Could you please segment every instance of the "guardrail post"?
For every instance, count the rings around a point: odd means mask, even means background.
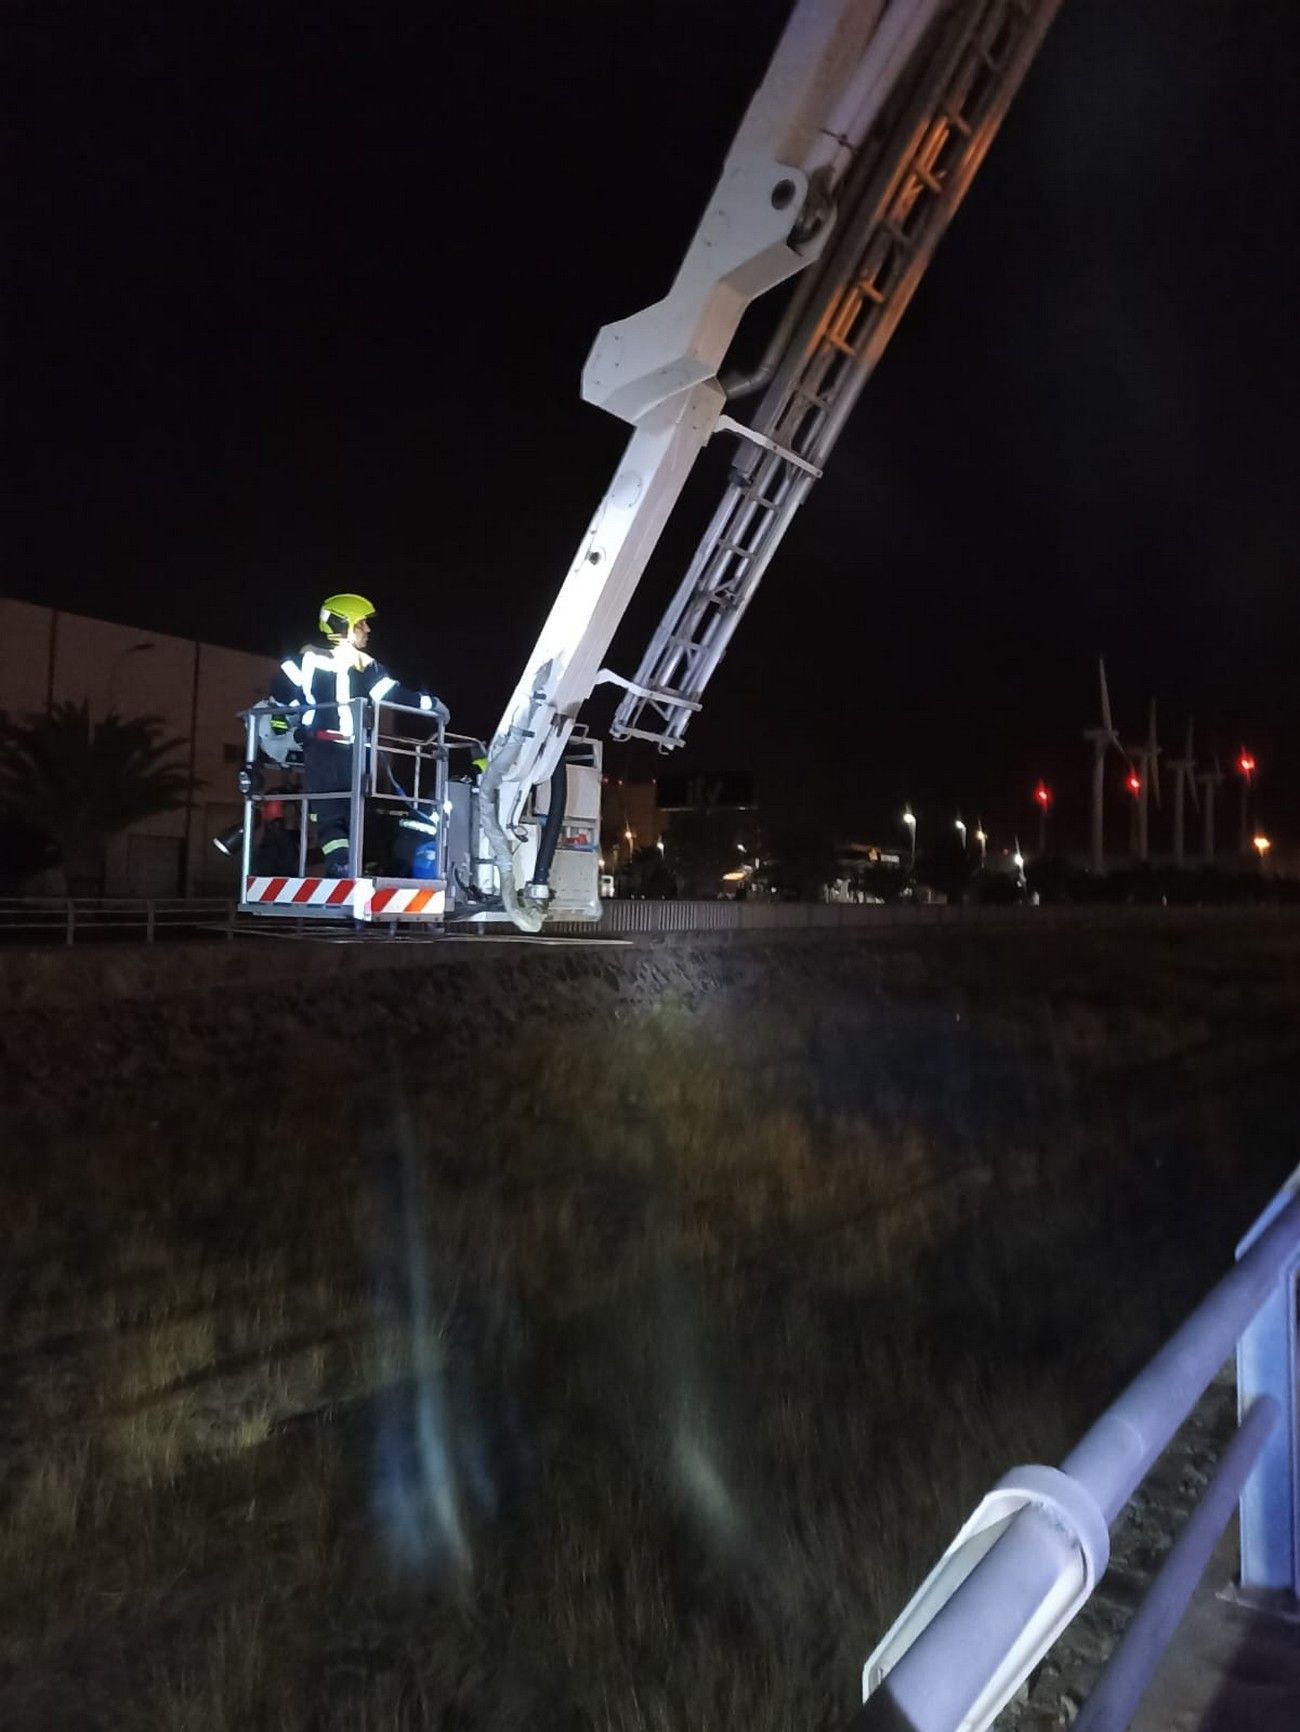
[[[1281,1410],[1282,1422],[1272,1433],[1242,1491],[1240,1502],[1241,1589],[1244,1594],[1287,1595],[1300,1602],[1300,1423],[1297,1416],[1296,1362],[1297,1358],[1296,1282],[1297,1264],[1294,1260],[1282,1273],[1272,1292],[1241,1336],[1237,1348],[1238,1415],[1243,1418],[1257,1398],[1271,1396]],[[1298,1167],[1237,1247],[1238,1261],[1300,1192],[1300,1171]]]

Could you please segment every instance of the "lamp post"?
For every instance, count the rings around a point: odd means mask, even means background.
[[[1040,778],[1033,792],[1033,798],[1039,809],[1038,828],[1038,853],[1041,858],[1046,853],[1046,833],[1048,813],[1053,799],[1052,792]]]
[[[967,843],[967,826],[959,814],[955,821],[955,827],[960,835],[963,857],[965,855]]]
[[[115,687],[117,676],[123,663],[128,657],[140,653],[152,651],[155,646],[152,641],[142,640],[123,649],[115,658],[110,667],[107,685],[106,715],[114,713]]]
[[[909,831],[910,853],[909,868],[914,870],[916,861],[916,842],[917,820],[909,805],[905,806],[902,816],[902,821]]]
[[[981,820],[977,818],[977,824],[974,834],[974,838],[979,850],[979,858],[981,870],[985,866],[986,860],[988,837]]]

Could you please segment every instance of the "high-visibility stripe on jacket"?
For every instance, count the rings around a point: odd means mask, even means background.
[[[271,688],[271,699],[296,712],[297,723],[306,733],[352,739],[355,727],[355,711],[347,706],[350,701],[363,696],[376,701],[388,700],[430,713],[442,708],[430,694],[405,687],[374,660],[349,644],[341,643],[328,651],[307,646],[299,656],[283,660]]]

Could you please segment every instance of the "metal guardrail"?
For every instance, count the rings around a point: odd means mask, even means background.
[[[727,899],[666,901],[610,899],[603,902],[600,922],[548,922],[545,930],[565,934],[606,935],[856,928],[1010,926],[1094,926],[1147,918],[1169,922],[1194,921],[1236,921],[1283,916],[1293,911],[1265,904],[1180,907],[1140,904],[1130,906],[1101,903],[1026,905],[965,904],[772,902]]]
[[[1273,1606],[1300,1606],[1300,1424],[1297,1417],[1296,1273],[1300,1265],[1300,1171],[1299,1167],[1240,1244],[1235,1265],[1057,1468],[1028,1467],[1009,1474],[976,1511],[865,1666],[862,1729],[907,1727],[912,1732],[980,1732],[989,1725],[1089,1597],[1107,1566],[1111,1525],[1227,1358],[1236,1350],[1240,1429],[1075,1724],[1079,1732],[1124,1732],[1239,1496],[1241,1515],[1241,1599]]]
[[[814,930],[1011,927],[1040,930],[1068,926],[1089,928],[1147,918],[1165,923],[1239,921],[1268,917],[1300,916],[1300,911],[1253,904],[1198,908],[1129,907],[1098,904],[1023,906],[900,903],[873,905],[712,900],[664,901],[611,899],[604,902],[599,922],[548,922],[546,932],[564,936],[609,937]],[[104,937],[144,941],[219,931],[230,937],[253,930],[230,898],[103,898],[0,897],[0,940],[70,944]],[[375,932],[372,939],[381,943],[387,934]]]
[[[235,903],[227,898],[0,898],[0,942],[11,938],[19,942],[60,941],[66,945],[93,940],[117,940],[151,943],[158,939],[214,931],[234,937]]]

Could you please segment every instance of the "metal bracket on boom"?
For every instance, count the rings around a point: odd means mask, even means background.
[[[823,470],[770,437],[737,421],[729,415],[722,414],[715,425],[719,431],[729,431],[753,443],[778,456],[815,479],[821,479]],[[629,682],[619,682],[627,685],[628,689],[647,695],[654,695],[643,691]],[[694,704],[690,708],[699,709],[702,705]]]
[[[607,668],[602,668],[596,676],[594,684],[612,684],[640,698],[654,700],[671,695],[665,691],[639,684]],[[702,708],[702,704],[697,702],[688,702],[688,708],[697,711]]]

